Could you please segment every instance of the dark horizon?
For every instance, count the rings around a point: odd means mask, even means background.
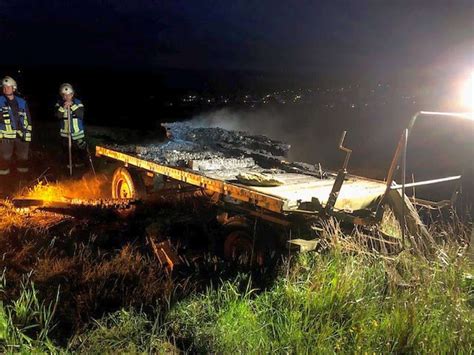
[[[238,0],[231,4],[206,1],[195,4],[182,1],[160,2],[140,0],[125,3],[108,1],[65,1],[54,0],[33,2],[20,0],[0,3],[0,29],[8,55],[0,55],[0,75],[11,75],[17,80],[21,94],[25,95],[31,107],[33,119],[37,122],[53,121],[52,109],[56,100],[59,85],[64,82],[72,82],[86,107],[87,124],[152,128],[164,121],[175,119],[187,119],[222,108],[220,104],[169,105],[183,100],[183,95],[196,92],[205,95],[262,95],[273,90],[316,88],[338,88],[356,84],[364,87],[349,97],[317,97],[310,103],[302,103],[284,115],[289,122],[303,116],[307,120],[321,120],[321,129],[326,129],[326,116],[344,126],[354,124],[352,117],[371,125],[380,122],[385,126],[400,129],[410,115],[420,109],[458,109],[454,105],[459,99],[459,88],[474,68],[474,1],[461,0],[448,3],[444,1],[319,1],[294,4],[282,1],[265,1],[254,4]],[[390,87],[388,91],[373,101],[382,106],[364,108],[365,99],[378,85]],[[276,106],[266,105],[274,118],[276,111],[285,111],[284,105]],[[355,116],[351,106],[353,102],[359,111]],[[250,104],[245,109],[256,110]]]

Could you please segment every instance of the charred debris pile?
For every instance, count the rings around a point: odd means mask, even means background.
[[[288,172],[304,173],[321,177],[326,176],[319,165],[314,165],[298,162],[287,162],[286,158],[291,147],[289,144],[260,135],[252,135],[246,132],[229,130],[217,127],[197,127],[187,122],[166,123],[166,127],[171,134],[171,138],[165,141],[151,139],[144,143],[119,145],[115,144],[109,145],[112,149],[137,156],[143,159],[166,165],[191,168],[195,170],[215,170],[219,169],[234,170],[246,170],[269,173]]]

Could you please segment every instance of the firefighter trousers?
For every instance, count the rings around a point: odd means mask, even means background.
[[[5,139],[0,139],[0,176],[5,176],[10,174],[13,165],[13,161],[16,161],[16,168],[17,172],[21,174],[25,174],[29,172],[28,155],[29,157],[29,142],[26,142],[18,138],[12,139],[7,139],[3,138]]]
[[[83,141],[81,145],[79,141],[72,140],[72,152],[73,168],[85,168],[88,162],[88,158],[87,145]],[[68,139],[62,139],[62,143],[64,159],[67,168],[69,168],[68,143]]]

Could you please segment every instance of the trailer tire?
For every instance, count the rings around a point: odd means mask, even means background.
[[[143,179],[139,172],[135,170],[129,169],[125,167],[119,167],[114,171],[112,179],[112,198],[123,199],[144,199],[147,195],[146,191],[146,187]]]
[[[263,266],[265,263],[265,257],[260,244],[256,239],[255,243],[252,236],[244,230],[234,230],[227,235],[224,242],[224,256],[227,260],[248,266]]]

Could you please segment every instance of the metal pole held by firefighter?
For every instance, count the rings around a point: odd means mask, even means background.
[[[68,144],[69,164],[69,172],[71,177],[73,175],[72,158],[72,133],[71,126],[72,128],[71,115],[71,111],[70,107],[67,107],[67,111],[68,131]]]
[[[94,177],[97,177],[96,173],[92,159],[92,157],[89,150],[88,146],[86,144],[86,149],[88,156],[88,157],[92,171],[94,175]]]

